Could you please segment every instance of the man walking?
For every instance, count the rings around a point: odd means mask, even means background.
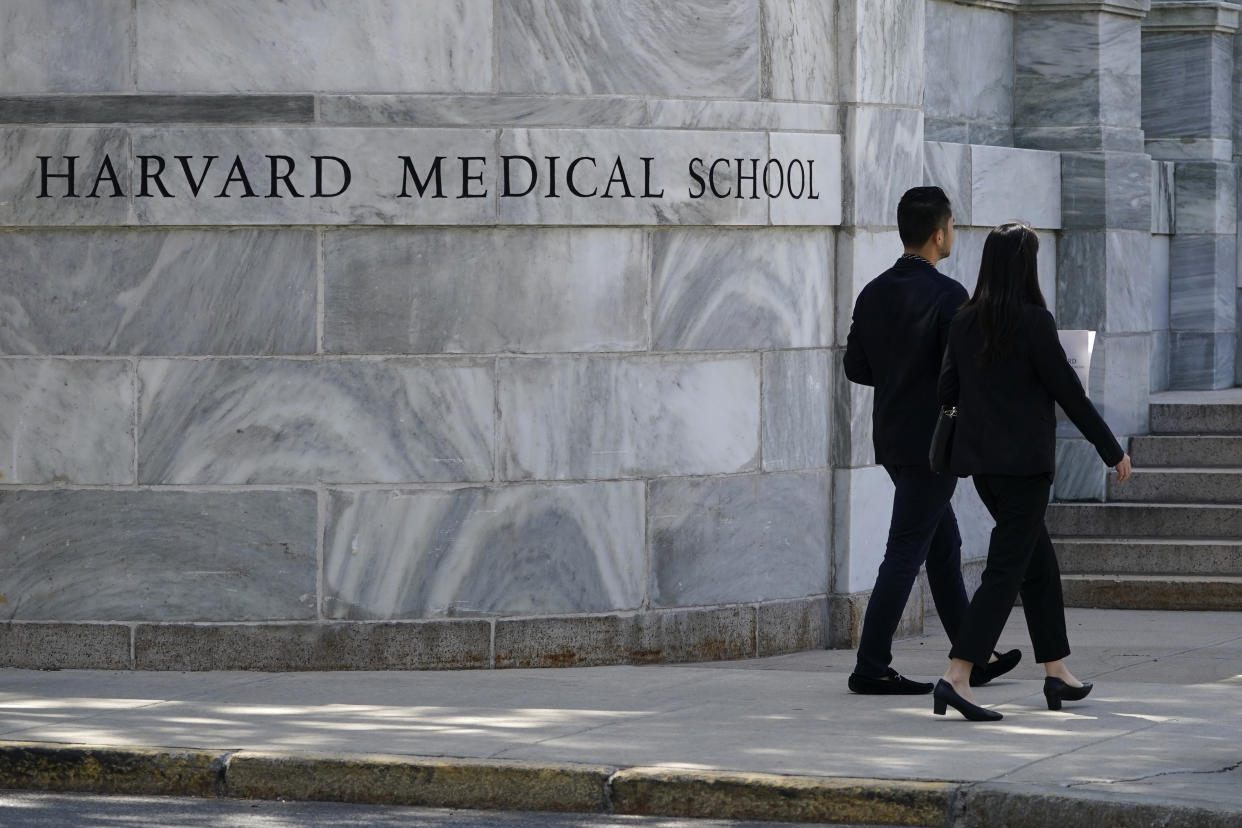
[[[933,684],[908,680],[891,667],[891,643],[920,568],[925,563],[935,608],[952,641],[968,604],[960,567],[960,535],[950,502],[957,480],[953,475],[932,473],[927,456],[938,412],[936,387],[951,318],[969,296],[962,286],[937,270],[935,264],[950,255],[955,233],[950,201],[939,187],[915,187],[904,194],[898,206],[898,229],[905,251],[894,265],[867,285],[856,301],[844,359],[845,374],[852,382],[875,387],[873,407],[873,439],[876,463],[882,464],[896,486],[886,550],[865,615],[855,670],[849,678],[849,689],[860,694],[919,694],[932,692]],[[972,673],[971,684],[978,686],[1014,668],[1021,654],[1014,649]]]

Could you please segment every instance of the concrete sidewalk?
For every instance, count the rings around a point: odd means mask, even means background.
[[[1091,696],[1056,713],[1046,710],[1020,611],[1015,611],[1000,647],[1020,646],[1025,660],[1014,673],[977,692],[981,702],[1006,714],[997,724],[968,723],[955,713],[933,717],[930,697],[858,697],[845,690],[853,652],[815,651],[757,660],[694,665],[407,673],[170,673],[0,670],[0,787],[324,799],[440,805],[924,825],[1242,825],[1242,613],[1070,610],[1071,668],[1098,685]],[[896,643],[894,666],[907,675],[932,679],[943,671],[948,643],[940,631]]]

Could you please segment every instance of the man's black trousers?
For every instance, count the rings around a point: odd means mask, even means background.
[[[891,644],[920,568],[926,563],[929,584],[937,612],[952,642],[964,616],[968,601],[961,573],[961,540],[950,501],[958,480],[953,475],[937,475],[925,464],[914,466],[884,466],[896,488],[885,554],[865,615],[857,659],[856,673],[875,678],[885,677],[892,659]]]

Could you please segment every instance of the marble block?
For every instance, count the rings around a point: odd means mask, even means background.
[[[924,89],[925,0],[892,0],[878,4],[872,0],[837,0],[838,68],[842,102],[873,103],[918,106],[922,104]]]
[[[206,4],[189,0],[135,0],[138,33],[135,58],[138,90],[160,92],[273,92],[296,91],[390,92],[489,92],[493,81],[493,3],[488,0],[355,0],[347,4],[325,3],[318,0],[214,0]]]
[[[172,197],[161,197],[152,182],[148,189],[153,197],[133,197],[135,222],[146,225],[287,224],[495,224],[499,168],[495,130],[322,127],[135,127],[131,129],[134,155],[157,155],[169,160],[163,179]],[[339,163],[328,158],[322,162],[322,187],[317,189],[314,155],[344,159],[351,171],[348,189],[334,197],[346,183]],[[249,197],[233,165],[239,158],[254,197]],[[292,167],[287,182],[271,180],[274,165],[280,173]],[[174,159],[175,155],[188,155],[189,177]],[[441,156],[439,185],[433,173],[435,159]],[[188,178],[203,182],[198,198]],[[140,192],[140,173],[135,170],[133,191]],[[402,156],[410,158],[416,175],[410,175]],[[268,158],[274,155],[288,156],[293,164]],[[417,181],[425,183],[425,194],[419,195]]]
[[[981,226],[998,225],[1014,219],[1022,220],[1039,229],[1056,229],[1061,227],[1061,161],[1059,153],[1036,150],[983,146],[971,146],[971,214],[973,223]]]
[[[960,283],[972,294],[977,283],[983,248],[992,228],[976,227],[957,227],[955,231],[955,240],[949,256],[937,263],[937,269]]]
[[[32,230],[0,234],[0,354],[132,354],[155,355],[312,354],[316,349],[316,265],[319,241],[311,231],[246,229],[225,231],[59,231]]]
[[[827,350],[770,351],[763,355],[762,403],[763,438],[763,471],[776,471],[826,467],[829,463],[830,413],[834,402],[830,397],[831,393],[833,352]]]
[[[1066,152],[1062,154],[1062,221],[1064,229],[1118,229],[1150,231],[1152,217],[1150,157],[1137,153],[1099,152],[1086,153]]]
[[[769,136],[768,158],[783,163],[785,188],[782,195],[769,200],[770,223],[775,226],[834,226],[842,224],[841,135],[829,134],[771,132]],[[773,192],[779,192],[774,166],[771,178]]]
[[[750,475],[703,479],[658,480],[651,484],[648,523],[651,545],[650,599],[652,606],[667,607],[749,602],[827,593],[829,577],[829,472]]]
[[[1094,446],[1082,437],[1061,437],[1056,440],[1053,498],[1058,501],[1104,501],[1108,468],[1107,469]]]
[[[837,51],[838,45],[834,4],[815,0],[766,0],[761,4],[763,47],[763,92],[766,97],[777,100],[828,102],[838,100]]]
[[[1151,323],[1153,331],[1167,330],[1170,326],[1170,254],[1171,240],[1169,236],[1153,235],[1151,238],[1149,259],[1152,278],[1152,312]]]
[[[925,115],[924,124],[924,136],[926,141],[967,145],[971,143],[970,129],[972,124],[964,118],[953,118],[931,115]]]
[[[1232,122],[1230,82],[1233,66],[1232,39],[1225,35],[1206,32],[1185,32],[1147,31],[1142,34],[1142,125],[1147,138],[1226,137],[1230,135]]]
[[[762,183],[739,182],[737,159],[757,159],[760,179],[767,158],[768,136],[760,132],[631,130],[578,130],[504,129],[499,140],[499,154],[538,158],[538,177],[530,195],[498,198],[500,224],[576,224],[633,225],[694,224],[767,225],[769,199],[762,197]],[[840,154],[816,158],[816,187],[826,189],[826,183]],[[514,189],[533,183],[524,162],[513,173]],[[580,197],[569,190],[569,166],[580,157],[596,160],[579,164],[573,175]],[[716,170],[716,196],[708,189],[710,166],[717,159],[726,159]],[[549,178],[551,156],[560,156],[555,179]],[[701,159],[694,169],[702,184],[690,175],[695,158]],[[549,197],[555,180],[558,197]],[[749,174],[753,169],[747,161],[742,172]],[[752,199],[757,186],[760,197]]]
[[[1053,309],[1057,308],[1057,269],[1058,265],[1060,234],[1055,232],[1047,231],[1038,231],[1037,235],[1039,246],[1037,254],[1038,282],[1048,308]]]
[[[498,4],[495,26],[497,83],[501,92],[560,94],[642,94],[646,95],[757,98],[760,90],[760,4],[755,0],[686,0],[674,4],[647,0],[509,0]]]
[[[315,618],[316,579],[316,494],[309,490],[213,492],[66,490],[52,491],[0,491],[0,578],[7,602],[0,604],[0,616],[6,620],[183,621],[244,621]]]
[[[61,0],[51,3],[41,0],[7,0],[0,8],[0,75],[5,93],[33,94],[53,92],[83,93],[128,90],[130,86],[131,0]]]
[[[1120,439],[1126,435],[1145,434],[1149,431],[1148,390],[1150,386],[1151,346],[1150,334],[1144,332],[1120,336],[1105,334],[1097,335],[1092,356],[1089,381],[1090,397],[1114,434]]]
[[[835,272],[836,345],[845,346],[852,319],[853,309],[859,295],[866,284],[893,266],[903,251],[903,246],[897,230],[875,231],[858,228],[845,228],[837,234],[836,263]],[[896,222],[895,207],[892,222]]]
[[[928,186],[939,186],[950,200],[955,223],[958,227],[972,225],[972,194],[973,186],[971,169],[972,147],[965,143],[954,143],[928,140],[924,144],[923,185]]]
[[[1012,122],[1014,109],[1013,14],[1000,10],[966,6],[941,0],[927,0],[926,5],[926,31],[925,64],[928,68],[924,108],[929,117],[940,116],[1008,125]]]
[[[1237,335],[1231,332],[1183,332],[1174,331],[1171,336],[1169,390],[1215,390],[1233,387],[1235,379],[1235,357],[1237,346]]]
[[[212,124],[312,124],[315,120],[316,96],[308,94],[270,95],[222,94],[150,94],[124,93],[80,95],[73,94],[28,96],[0,95],[0,123],[44,125],[53,124],[124,124],[128,123],[185,124],[197,123]]]
[[[727,473],[757,470],[759,457],[760,359],[755,355],[695,359],[660,357],[589,357],[503,358],[499,361],[498,458],[501,480],[591,479]]]
[[[1151,361],[1149,389],[1152,394],[1168,390],[1170,385],[1171,345],[1171,332],[1167,330],[1156,330],[1151,333]]]
[[[992,530],[995,522],[980,499],[972,481],[968,479],[959,479],[951,500],[961,540],[961,557],[963,562],[986,560]],[[973,589],[968,581],[968,594],[973,594]],[[929,599],[929,610],[932,603]]]
[[[1174,233],[1176,211],[1175,202],[1175,164],[1161,161],[1152,161],[1152,222],[1151,233],[1156,234],[1168,235]]]
[[[835,562],[832,593],[856,593],[872,589],[885,551],[893,501],[893,484],[881,466],[868,466],[863,468],[838,469],[833,472],[833,545]]]
[[[0,226],[6,227],[63,225],[81,227],[125,224],[130,216],[129,188],[130,174],[129,136],[125,128],[78,128],[0,127]],[[47,198],[38,197],[43,193],[43,163],[39,156],[47,156]],[[111,170],[101,171],[105,154],[112,162]],[[71,172],[74,180],[53,177]],[[71,166],[66,156],[77,156]]]
[[[1153,299],[1150,254],[1150,234],[1145,231],[1110,230],[1106,231],[1065,231],[1058,236],[1056,274],[1056,314],[1059,327],[1066,329],[1082,329],[1113,333],[1147,332],[1152,329]]]
[[[822,347],[832,344],[832,278],[834,246],[832,233],[810,230],[672,229],[654,231],[651,236],[651,283],[652,343],[655,350],[707,350]]]
[[[875,464],[873,436],[873,413],[874,387],[852,383],[845,375],[843,363],[843,351],[837,350],[832,352],[832,377],[831,410],[829,417],[831,430],[830,465],[835,468],[853,468]]]
[[[1180,162],[1175,165],[1175,203],[1176,229],[1179,234],[1212,233],[1235,235],[1237,228],[1237,171],[1233,162]]]
[[[646,239],[641,231],[630,229],[390,229],[329,231],[324,235],[324,348],[331,353],[460,353],[606,351],[646,349],[648,336]]]
[[[1237,249],[1234,235],[1184,235],[1179,233],[1171,239],[1169,250],[1169,325],[1171,329],[1181,331],[1232,331],[1236,328]]]
[[[139,364],[140,399],[138,465],[139,482],[155,484],[232,484],[314,482],[375,483],[491,480],[494,412],[493,377],[490,360],[392,359],[255,360],[239,359],[188,360],[146,359]]]
[[[610,611],[636,608],[643,602],[645,585],[644,483],[629,482],[465,488],[442,490],[331,491],[329,499],[324,551],[324,614],[329,618],[366,619],[414,618],[496,614],[511,615]]]
[[[897,206],[903,193],[923,180],[922,161],[923,138],[921,112],[917,110],[868,107],[846,109],[845,118],[843,173],[843,212],[845,224],[873,228],[895,227]]]
[[[133,418],[134,414],[133,369],[126,360],[0,359],[0,484],[132,484],[134,480]]]
[[[1019,14],[1014,17],[1015,101],[1015,126],[1070,126],[1088,124],[1138,128],[1141,121],[1141,37],[1139,19],[1106,14],[1057,11],[1035,14]]]

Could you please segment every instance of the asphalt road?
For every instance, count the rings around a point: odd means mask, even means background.
[[[589,828],[808,828],[808,824],[768,823],[627,816],[478,811],[324,803],[117,796],[0,792],[0,825],[4,828],[219,828],[357,828],[361,826],[401,826],[407,828]]]

